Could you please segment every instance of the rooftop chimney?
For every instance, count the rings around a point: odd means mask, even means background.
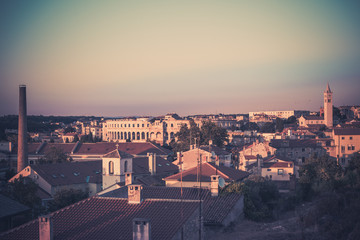
[[[27,114],[26,93],[26,86],[24,85],[20,85],[19,88],[19,108],[18,129],[18,151],[17,168],[17,172],[19,172],[23,170],[27,165],[28,158],[27,143]]]
[[[45,216],[41,216],[38,218],[39,224],[39,240],[53,240],[53,228],[52,219],[50,215],[43,215]]]
[[[133,176],[131,172],[127,172],[126,174],[125,172],[125,185],[131,185],[133,182]]]
[[[147,155],[148,157],[149,171],[151,175],[155,175],[156,173],[156,153],[148,153]]]
[[[218,192],[219,180],[220,175],[211,175],[211,196],[218,196]]]
[[[131,184],[133,185],[128,185],[128,203],[131,204],[140,204],[142,201],[143,200],[142,196],[142,192],[143,186],[139,184]]]
[[[137,218],[133,219],[133,240],[151,240],[151,231],[150,220],[148,219],[140,218]]]

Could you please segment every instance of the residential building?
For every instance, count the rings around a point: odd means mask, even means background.
[[[181,201],[180,199],[164,198],[148,198],[146,193],[141,185],[128,185],[127,197],[117,197],[95,196],[82,201],[37,219],[0,235],[0,238],[4,240],[9,239],[43,240],[48,239],[77,239],[81,240],[102,239],[165,239],[198,239],[198,231],[203,227],[198,218],[200,211],[199,204],[199,200],[195,200]]]
[[[198,165],[200,158],[202,163],[209,162],[214,162],[219,161],[219,164],[225,166],[230,167],[231,163],[231,158],[232,154],[221,148],[213,145],[207,146],[194,147],[196,145],[192,145],[190,150],[181,153],[181,156],[182,170],[186,170],[193,167]],[[179,159],[178,159],[173,162],[173,164],[180,166],[180,163]]]
[[[87,193],[91,196],[94,195],[101,190],[102,181],[101,172],[101,161],[92,161],[88,162],[79,162],[69,163],[71,162],[48,164],[32,165],[28,166],[8,181],[12,182],[16,179],[20,178],[20,176],[29,178],[35,182],[38,186],[48,194],[53,197],[58,191],[66,189],[77,189]]]
[[[316,139],[298,139],[294,140],[288,139],[279,140],[275,139],[270,141],[270,146],[276,149],[275,156],[282,157],[290,159],[295,163],[300,165],[305,162],[306,159],[312,156],[316,156],[314,157],[325,155],[327,152],[323,145],[321,141],[317,141]]]
[[[251,123],[256,117],[257,116],[267,116],[273,118],[279,118],[286,119],[292,116],[299,117],[303,115],[304,116],[309,115],[310,113],[310,111],[300,110],[287,110],[283,111],[263,111],[253,112],[249,112],[249,119]]]
[[[244,180],[249,174],[246,172],[232,168],[224,166],[219,166],[214,163],[206,162],[200,165],[186,170],[168,177],[164,178],[167,187],[182,187],[186,188],[191,187],[204,188],[211,189],[211,175],[217,175],[224,180],[224,184],[229,184],[233,182],[238,182]]]
[[[347,166],[349,161],[350,160],[353,153],[358,152],[360,151],[360,128],[334,128],[333,131],[333,136],[334,144],[335,148],[331,155],[333,157],[337,158],[338,161],[341,166]]]

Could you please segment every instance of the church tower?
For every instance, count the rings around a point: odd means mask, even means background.
[[[132,170],[132,165],[133,156],[125,152],[119,150],[117,145],[115,150],[110,152],[106,154],[102,157],[102,186],[103,190],[104,190],[118,183],[125,182],[125,173],[131,173],[133,169]]]
[[[333,127],[333,108],[332,97],[332,93],[328,82],[327,87],[327,88],[324,92],[324,123],[328,128]]]

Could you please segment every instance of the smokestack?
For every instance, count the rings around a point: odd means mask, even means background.
[[[26,85],[20,85],[19,88],[19,110],[18,131],[18,151],[17,168],[17,172],[19,172],[23,170],[27,165],[28,158],[27,143],[27,113],[26,92]]]
[[[39,222],[39,240],[53,240],[53,228],[52,219],[50,215],[46,215],[44,216],[40,216],[38,220]]]
[[[148,219],[140,218],[137,218],[133,219],[133,240],[151,240],[151,231],[150,220]]]

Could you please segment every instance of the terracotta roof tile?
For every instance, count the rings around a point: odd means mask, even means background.
[[[199,206],[198,202],[183,202],[183,218],[180,217],[180,202],[170,201],[145,200],[139,204],[128,204],[126,199],[105,198],[93,197],[80,202],[58,211],[51,214],[53,218],[53,223],[54,239],[82,239],[86,240],[97,239],[132,239],[132,235],[133,231],[132,222],[134,218],[146,218],[150,220],[151,228],[151,234],[153,239],[172,239],[174,235]],[[1,237],[1,239],[39,239],[38,220],[33,221],[5,233]]]
[[[161,157],[157,156],[156,159],[156,165],[157,163],[156,170],[157,174],[167,173],[171,173],[172,174],[178,172],[178,167],[170,162]],[[149,172],[149,168],[148,157],[135,157],[137,158],[133,158],[133,172],[136,174],[148,174]]]
[[[167,155],[171,153],[171,151],[162,147],[147,142],[145,143],[119,143],[104,142],[100,142],[96,143],[82,143],[78,149],[75,154],[84,154],[103,155],[115,149],[117,144],[120,151],[126,152],[132,155],[145,155],[148,153],[155,153],[159,155]]]
[[[210,180],[211,175],[219,174],[226,182],[236,181],[239,181],[245,178],[250,174],[247,172],[224,166],[217,166],[213,163],[210,163],[206,162],[208,163],[203,163],[201,166],[201,181],[206,182],[211,182],[211,178]],[[198,170],[197,166],[189,169],[182,172],[182,180],[185,181],[191,181],[189,182],[197,181]],[[165,178],[165,182],[167,180],[178,180],[180,181],[181,176],[181,172],[176,174]]]
[[[277,148],[297,148],[308,147],[315,148],[318,146],[316,140],[310,139],[303,139],[289,140],[277,139],[273,139],[270,144],[272,147]]]
[[[360,128],[335,128],[334,130],[334,134],[337,135],[360,135]]]
[[[221,195],[221,194],[217,197],[212,197],[210,191],[207,189],[201,189],[201,199],[203,200],[204,222],[208,224],[221,224],[227,216],[239,199],[240,201],[241,195],[239,194],[232,193]],[[143,186],[143,199],[170,199],[177,200],[181,199],[181,189],[177,187],[163,187],[147,186]],[[182,199],[187,200],[199,200],[199,188],[182,188]],[[128,187],[126,186],[104,194],[101,197],[121,198],[126,199],[128,195]]]
[[[133,158],[133,156],[125,152],[121,151],[117,149],[114,150],[104,155],[103,154],[103,158]]]
[[[208,146],[200,146],[200,149],[205,150],[203,151],[211,152],[209,153],[213,152],[217,155],[219,156],[224,155],[229,155],[230,153],[225,150],[222,149],[222,148],[212,145],[210,147]]]
[[[59,186],[64,185],[86,183],[86,182],[95,183],[101,183],[102,179],[101,171],[102,167],[101,161],[89,161],[85,162],[68,162],[64,163],[31,165],[31,168],[47,181],[47,182],[53,186]]]

